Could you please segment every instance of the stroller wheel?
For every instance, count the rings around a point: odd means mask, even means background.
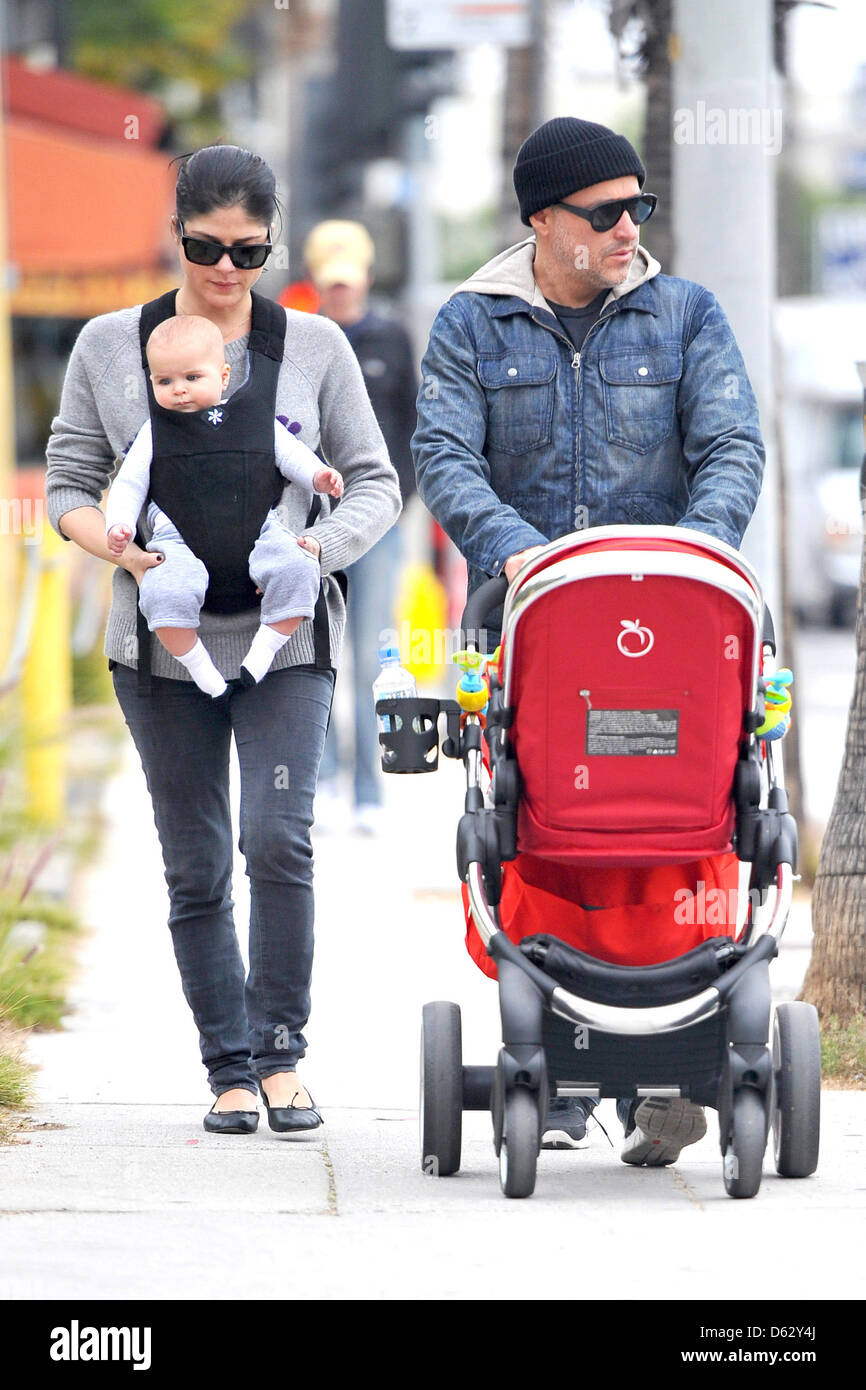
[[[728,1141],[724,1157],[724,1182],[727,1193],[734,1198],[750,1198],[756,1194],[761,1184],[763,1158],[767,1135],[767,1120],[761,1095],[753,1088],[744,1088],[734,1094]]]
[[[422,1013],[420,1114],[421,1162],[422,1170],[429,1176],[448,1176],[458,1171],[460,1164],[462,1132],[462,1036],[460,1007],[452,1002],[436,1001],[424,1005]]]
[[[810,1176],[817,1168],[820,1130],[821,1054],[817,1010],[806,1002],[790,1002],[778,1005],[774,1020],[773,1043],[774,1102],[772,1116],[775,1166],[780,1176],[798,1178]]]
[[[507,1197],[526,1197],[533,1193],[536,1180],[536,1170],[540,1139],[538,1110],[535,1095],[521,1085],[505,1096],[504,1123],[499,1158],[501,1188]]]

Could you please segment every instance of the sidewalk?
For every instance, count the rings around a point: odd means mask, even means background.
[[[464,1167],[453,1179],[431,1180],[419,1168],[416,1108],[420,1010],[425,999],[452,998],[463,1005],[465,1061],[492,1064],[499,1044],[496,993],[465,954],[453,848],[463,789],[462,769],[445,762],[436,776],[392,778],[387,781],[389,834],[379,840],[316,836],[317,941],[309,1056],[303,1071],[324,1111],[326,1126],[307,1137],[279,1138],[262,1121],[256,1136],[210,1136],[200,1123],[211,1102],[166,928],[167,894],[143,776],[130,745],[122,772],[105,788],[106,839],[102,855],[79,884],[79,908],[91,927],[66,1029],[32,1037],[30,1054],[41,1068],[29,1142],[0,1150],[0,1298],[75,1299],[475,1298],[517,1292],[532,1298],[857,1298],[866,1290],[861,1260],[851,1233],[866,1206],[862,1176],[866,1147],[866,1093],[825,1092],[821,1166],[812,1180],[784,1181],[775,1176],[769,1145],[762,1190],[753,1201],[734,1202],[724,1194],[714,1111],[707,1137],[669,1170],[630,1169],[619,1161],[619,1129],[611,1101],[599,1109],[614,1149],[597,1126],[579,1152],[541,1154],[535,1196],[511,1203],[501,1195],[487,1114],[464,1116]],[[794,997],[808,958],[808,906],[798,903],[772,974],[779,998]],[[234,882],[240,938],[248,912],[247,883],[239,855]],[[652,1252],[651,1258],[624,1258],[624,1251]]]

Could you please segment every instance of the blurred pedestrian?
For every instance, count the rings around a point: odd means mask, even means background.
[[[409,334],[401,324],[369,308],[375,245],[366,229],[357,222],[332,220],[320,223],[310,232],[304,247],[304,260],[320,300],[320,312],[340,325],[356,353],[374,411],[399,479],[404,508],[417,489],[410,445],[416,422],[417,373]],[[349,591],[347,629],[352,655],[352,697],[354,730],[353,777],[354,829],[374,835],[380,826],[382,803],[382,776],[372,686],[379,670],[378,654],[382,633],[395,625],[395,605],[402,561],[400,528],[395,526],[348,568]],[[339,823],[343,807],[338,785],[340,765],[344,758],[345,734],[333,716],[321,765],[316,803],[316,822],[326,829]]]

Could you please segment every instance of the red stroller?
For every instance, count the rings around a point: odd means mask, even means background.
[[[507,1196],[531,1195],[550,1097],[683,1097],[719,1112],[725,1190],[739,1198],[757,1193],[771,1119],[776,1167],[782,1176],[805,1177],[817,1168],[821,1053],[815,1010],[801,1003],[779,1005],[769,1048],[769,966],[788,917],[797,849],[796,826],[787,808],[778,747],[754,736],[764,717],[764,688],[776,648],[757,579],[748,563],[731,547],[699,532],[675,527],[604,527],[564,536],[527,562],[513,581],[491,580],[469,600],[462,625],[471,638],[504,599],[499,660],[488,668],[489,702],[485,718],[444,700],[379,701],[391,728],[380,736],[385,771],[429,771],[437,766],[439,714],[446,713],[449,733],[441,751],[465,762],[468,788],[456,846],[472,956],[499,984],[504,1041],[496,1066],[463,1066],[459,1007],[442,1001],[425,1005],[422,1034],[421,1158],[425,1171],[444,1176],[459,1170],[463,1109],[491,1109],[502,1188]],[[740,861],[751,865],[747,911],[737,911]]]

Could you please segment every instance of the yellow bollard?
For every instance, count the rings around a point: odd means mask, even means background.
[[[66,793],[66,739],[72,687],[70,637],[69,562],[66,544],[46,522],[41,534],[42,568],[31,642],[22,675],[21,697],[25,774],[28,793],[28,813],[38,822],[56,826],[64,817]]]
[[[418,685],[431,684],[439,679],[449,655],[445,650],[447,611],[445,590],[429,564],[413,564],[406,567],[402,577],[397,604],[397,626],[402,664],[415,678]]]
[[[15,607],[12,597],[16,565],[17,546],[14,489],[14,428],[11,339],[8,289],[5,274],[0,275],[0,677],[5,670],[14,633]],[[8,260],[5,215],[7,197],[5,163],[5,141],[3,125],[3,94],[0,90],[0,266],[4,271]]]

